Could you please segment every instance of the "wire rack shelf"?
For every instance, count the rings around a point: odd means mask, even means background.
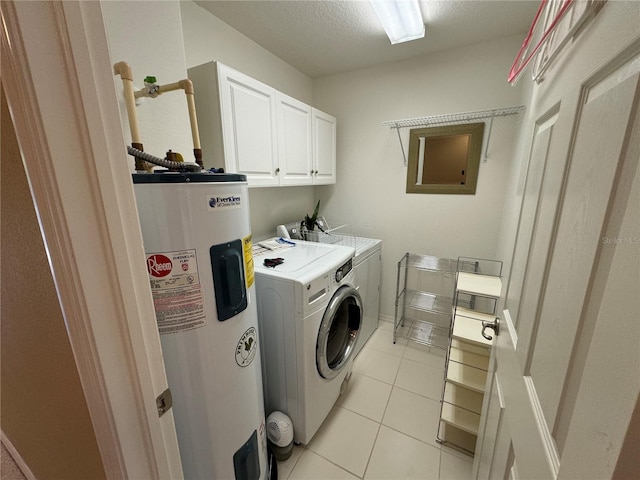
[[[525,110],[525,106],[516,106],[494,109],[466,112],[419,117],[407,119],[384,121],[381,125],[390,127],[392,129],[396,129],[400,143],[404,160],[404,164],[407,165],[407,157],[400,133],[400,129],[405,128],[412,128],[436,126],[465,123],[478,120],[487,119],[491,119],[485,144],[484,159],[486,163],[489,140],[490,140],[492,128],[494,118],[519,114]]]

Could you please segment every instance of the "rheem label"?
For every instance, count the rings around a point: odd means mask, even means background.
[[[149,274],[153,277],[157,278],[161,278],[166,276],[170,274],[173,267],[171,259],[164,255],[160,254],[154,254],[147,257],[147,269]]]
[[[206,317],[204,309],[204,296],[199,276],[195,249],[156,253],[147,253],[146,264],[153,297],[157,323],[160,334],[171,334],[206,326]]]

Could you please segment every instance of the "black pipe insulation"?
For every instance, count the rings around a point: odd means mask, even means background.
[[[201,166],[195,163],[179,162],[169,160],[166,158],[160,158],[127,145],[128,154],[134,157],[159,166],[172,169],[176,169],[180,171],[185,171],[198,172],[202,170]]]

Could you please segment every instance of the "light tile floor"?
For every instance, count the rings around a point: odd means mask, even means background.
[[[413,342],[401,341],[394,345],[392,341],[392,323],[380,322],[380,326],[360,353],[355,362],[352,377],[345,392],[339,399],[320,429],[307,446],[295,446],[290,459],[278,463],[278,478],[283,479],[315,479],[322,480],[345,479],[410,479],[465,480],[471,478],[472,458],[435,442],[438,427],[439,405],[444,368],[445,351],[441,349],[424,347]]]

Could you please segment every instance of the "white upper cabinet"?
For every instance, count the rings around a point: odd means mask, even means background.
[[[189,77],[194,83],[196,105],[205,166],[224,167],[227,172],[246,174],[249,186],[277,186],[328,184],[336,182],[336,119],[274,89],[250,77],[217,62],[212,62],[189,69]]]
[[[277,152],[276,114],[276,90],[236,71],[218,63],[218,78],[223,146],[226,172],[245,173],[249,182],[253,185],[277,185],[279,172]]]
[[[307,185],[313,183],[312,130],[312,108],[308,105],[282,93],[277,92],[277,103],[278,160],[280,169],[280,185]]]
[[[312,125],[313,129],[313,184],[332,184],[336,182],[336,118],[314,108],[312,111],[313,117]]]

